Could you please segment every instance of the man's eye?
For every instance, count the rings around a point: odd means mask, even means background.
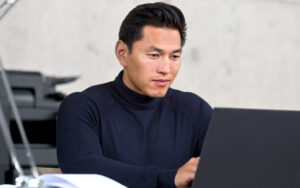
[[[172,55],[173,60],[174,59],[177,59],[181,56],[177,55]]]
[[[160,55],[157,54],[147,54],[152,58],[156,58]]]

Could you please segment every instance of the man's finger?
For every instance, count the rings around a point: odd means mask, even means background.
[[[189,163],[194,165],[198,165],[200,158],[201,157],[196,157],[198,158],[191,158],[189,161]]]

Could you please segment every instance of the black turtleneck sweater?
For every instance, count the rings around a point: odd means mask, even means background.
[[[111,178],[129,187],[141,187],[145,188],[164,187],[174,187],[174,180],[177,170],[192,157],[201,155],[200,154],[205,135],[212,111],[211,107],[202,99],[194,94],[180,91],[169,88],[165,97],[161,98],[152,98],[138,94],[126,87],[122,81],[122,71],[115,80],[115,81],[91,87],[82,92],[74,93],[67,97],[60,106],[57,122],[57,154],[59,165],[64,173],[94,173],[103,175]]]

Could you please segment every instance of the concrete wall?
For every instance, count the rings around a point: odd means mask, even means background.
[[[194,92],[205,99],[213,106],[264,108],[295,109],[300,110],[300,0],[170,0],[164,1],[178,6],[185,14],[188,25],[188,31],[187,42],[184,48],[182,69],[173,86],[182,90]],[[72,84],[62,85],[58,89],[67,93],[82,90],[91,85],[106,82],[114,79],[118,72],[122,69],[114,55],[114,46],[117,39],[119,26],[129,10],[138,4],[151,1],[134,0],[130,1],[118,0],[103,1],[95,0],[86,1],[74,0],[29,0],[20,0],[16,6],[0,23],[0,52],[5,67],[10,69],[33,70],[40,71],[47,75],[61,76],[80,75],[80,79]]]

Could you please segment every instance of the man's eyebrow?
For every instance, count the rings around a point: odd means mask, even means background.
[[[173,53],[181,53],[182,52],[182,48],[176,50],[174,50]]]
[[[160,52],[165,52],[163,50],[159,48],[154,46],[150,46],[149,49],[150,50],[152,50]],[[181,53],[182,52],[182,48],[180,48],[178,49],[173,51],[172,53]]]
[[[154,51],[163,52],[163,50],[159,48],[154,46],[150,46],[149,49],[150,51]]]

